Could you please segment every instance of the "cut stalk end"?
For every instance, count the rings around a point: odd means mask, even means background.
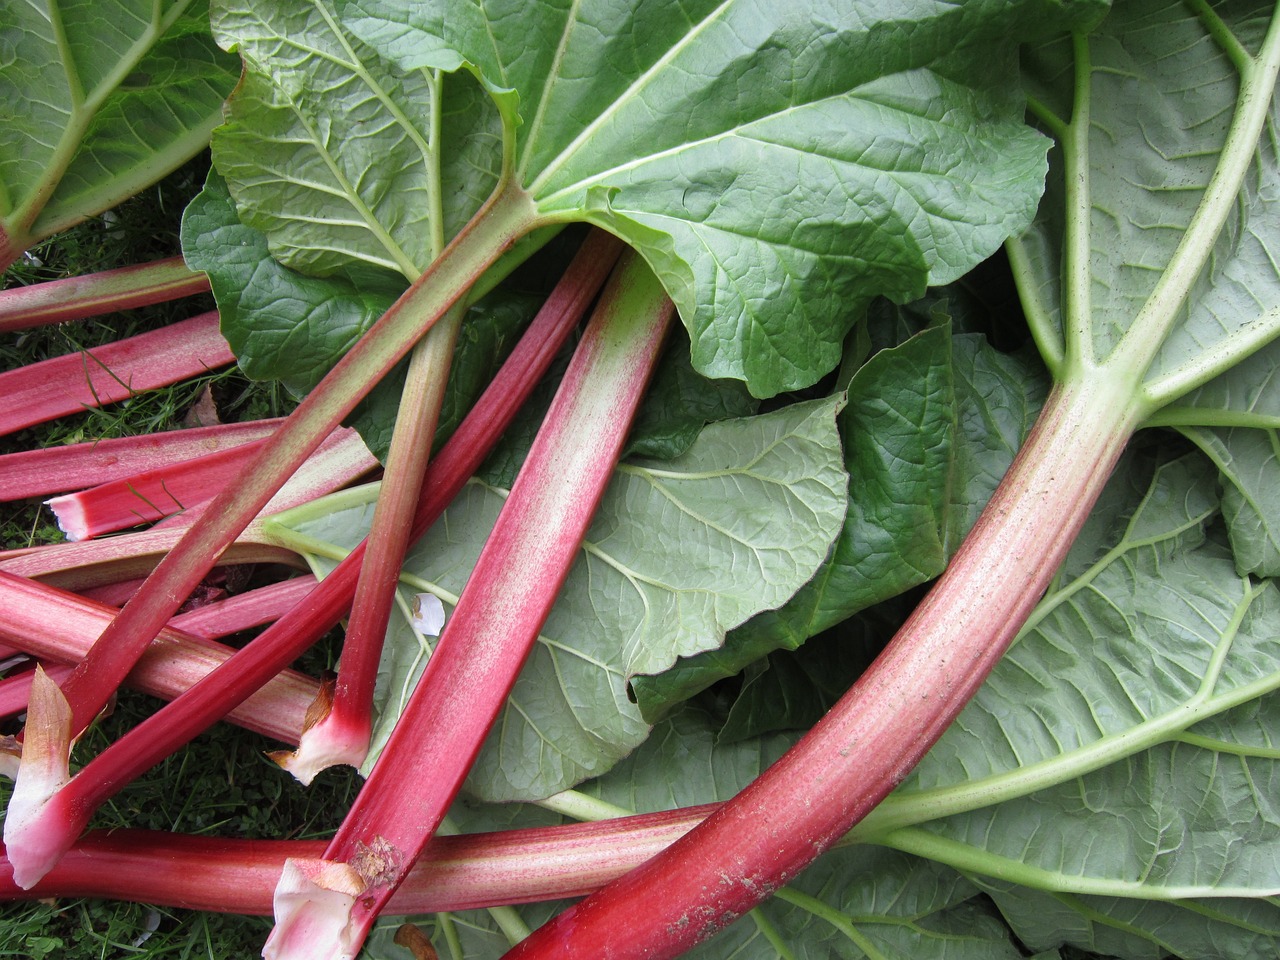
[[[3,834],[7,856],[12,866],[14,882],[25,890],[34,886],[57,862],[76,840],[80,828],[58,802],[61,790],[69,781],[69,757],[71,745],[71,710],[58,685],[37,665],[33,676],[21,762],[17,766],[15,787],[6,812]]]
[[[307,787],[320,772],[332,766],[345,765],[359,768],[367,756],[371,735],[371,725],[367,716],[362,720],[352,717],[346,712],[333,710],[334,682],[330,680],[323,683],[306,716],[297,749],[293,751],[282,750],[269,753],[270,758]]]
[[[291,859],[287,860],[274,896],[275,926],[263,949],[264,960],[354,960],[364,936],[352,929],[352,910],[358,897],[365,891],[366,885],[359,873],[346,863],[317,859]]]

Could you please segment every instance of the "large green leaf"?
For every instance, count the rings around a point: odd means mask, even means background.
[[[763,609],[781,604],[813,575],[842,526],[846,479],[836,422],[838,399],[789,406],[771,414],[710,424],[686,453],[673,461],[630,461],[620,466],[538,642],[467,783],[476,794],[498,800],[541,798],[605,770],[645,738],[648,728],[627,696],[630,676],[664,670],[678,657],[720,645],[726,631]],[[504,491],[472,481],[406,559],[402,581],[412,590],[432,593],[453,607],[506,495]],[[368,529],[371,490],[330,503],[318,502],[286,516],[290,542],[302,551],[334,557],[351,548]],[[379,712],[371,764],[424,664],[428,643],[401,624],[389,635],[378,695]]]
[[[862,610],[900,594],[940,574],[1013,459],[1040,406],[1045,387],[1042,373],[1025,360],[994,351],[979,334],[953,337],[945,325],[924,332],[897,347],[876,353],[850,381],[841,423],[851,483],[845,525],[831,553],[815,577],[782,608],[764,612],[731,633],[724,647],[698,655],[657,677],[640,677],[633,684],[644,715],[654,717],[720,679],[732,676],[775,649],[797,649],[805,640]]]
[[[242,220],[266,233],[275,258],[304,273],[330,275],[364,263],[414,279],[477,209],[495,184],[500,156],[497,112],[469,75],[444,78],[427,71],[397,71],[343,28],[329,0],[287,4],[217,0],[213,7],[213,30],[222,46],[240,53],[246,64],[245,79],[229,102],[227,121],[213,136],[214,161],[230,183]]]
[[[209,37],[206,3],[201,0],[15,0],[6,4],[0,31],[0,270],[28,245],[112,206],[177,168],[206,146],[213,127],[219,122],[221,105],[237,79],[234,59],[223,55]]]
[[[944,6],[917,1],[765,4],[752,0],[697,0],[674,9],[665,2],[500,3],[356,1],[342,8],[349,29],[404,70],[471,68],[489,88],[507,119],[513,174],[548,219],[587,219],[621,235],[645,256],[676,303],[691,335],[695,365],[707,375],[743,378],[760,397],[812,383],[837,363],[844,334],[875,293],[904,299],[962,274],[1028,222],[1039,194],[1046,144],[1023,128],[1014,54],[1018,38],[1063,22],[1040,3],[979,2]],[[1074,4],[1069,13],[1081,19],[1097,14],[1099,4]]]

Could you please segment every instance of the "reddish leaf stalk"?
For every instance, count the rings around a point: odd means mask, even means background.
[[[589,823],[431,839],[422,857],[388,904],[388,913],[402,915],[481,908],[584,895],[659,852],[707,815],[712,806],[703,806]],[[213,912],[270,915],[275,885],[286,859],[319,857],[325,841],[273,841],[228,839],[139,830],[91,831],[30,891],[17,886],[0,847],[0,900],[77,897],[109,898]]]
[[[95,718],[105,703],[103,691],[120,683],[149,643],[231,543],[302,462],[467,288],[533,224],[533,203],[518,189],[500,192],[432,265],[324,378],[291,415],[234,484],[225,489],[162,560],[63,687],[77,733]]]
[[[942,578],[871,667],[812,731],[749,787],[662,854],[561,914],[506,954],[512,960],[595,958],[672,958],[703,941],[771,895],[862,819],[904,778],[965,705],[1003,653],[1050,582],[1136,426],[1133,402],[1123,387],[1065,382],[1056,388],[1013,466]]]
[[[46,501],[69,540],[80,541],[151,522],[167,519],[179,525],[190,525],[225,486],[229,485],[268,441],[263,439],[174,464],[169,464]],[[356,432],[349,428],[338,428],[325,440],[267,505],[266,511],[281,510],[335,491],[379,466]]]
[[[0,502],[62,493],[112,481],[232,448],[270,436],[281,420],[262,420],[162,432],[134,437],[112,438],[19,452],[0,456]]]
[[[209,674],[168,705],[149,717],[95,758],[53,799],[40,829],[50,865],[73,842],[95,808],[126,784],[217,721],[283,669],[348,612],[365,549],[362,543],[301,603],[225,662],[225,667]],[[592,299],[622,247],[619,240],[595,230],[492,383],[432,463],[413,524],[415,539],[425,532],[470,477],[530,393]],[[295,743],[304,720],[300,715],[291,733],[281,738]],[[313,687],[307,704],[317,695]]]
[[[82,276],[17,287],[0,292],[0,331],[10,331],[101,315],[135,307],[148,306],[210,291],[207,275],[188,269],[181,256]]]
[[[648,266],[635,254],[626,255],[606,288],[522,468],[419,683],[351,810],[320,860],[289,860],[276,892],[276,924],[263,955],[270,958],[351,958],[357,953],[373,923],[443,818],[510,690],[577,555],[595,509],[611,477],[628,430],[660,351],[674,308]]]
[[[435,436],[448,371],[464,311],[456,307],[413,349],[387,460],[386,474],[380,489],[362,563],[328,711],[303,733],[297,751],[272,754],[277,762],[306,785],[323,769],[341,764],[359,767],[367,755],[372,729],[371,714],[378,668],[401,567],[411,540],[411,524]]]
[[[78,663],[117,612],[112,608],[34,581],[0,572],[0,640],[43,660]],[[236,650],[210,639],[209,614],[199,611],[174,618],[150,645],[126,679],[128,686],[165,700],[175,699],[231,657]],[[284,742],[295,742],[307,710],[319,690],[317,681],[293,670],[282,669],[240,704],[225,714],[226,720]],[[222,608],[222,629],[243,629],[280,609],[268,610],[256,596],[251,607],[238,598]],[[298,578],[275,590],[275,604],[287,603],[308,585],[309,578]]]
[[[155,330],[99,347],[42,361],[0,374],[0,395],[6,398],[0,413],[0,434],[7,434],[30,426],[128,398],[149,389],[169,385],[233,363],[236,359],[218,330],[218,317],[216,310]]]

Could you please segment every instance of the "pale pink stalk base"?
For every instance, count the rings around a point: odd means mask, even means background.
[[[67,492],[109,482],[245,444],[269,436],[282,421],[277,419],[176,430],[135,437],[113,438],[19,452],[0,456],[0,502]]]
[[[218,329],[218,313],[213,311],[176,324],[79,353],[65,355],[0,374],[0,395],[6,399],[0,410],[0,434],[6,434],[37,424],[128,398],[143,391],[172,384],[233,363],[235,358]]]
[[[210,285],[206,275],[188,269],[181,256],[154,262],[9,289],[0,293],[0,332],[24,329],[42,325],[86,318],[127,309],[161,303],[209,291]]]
[[[13,871],[14,883],[23,888],[30,888],[49,870],[80,832],[79,824],[70,828],[73,832],[67,837],[70,818],[64,804],[59,801],[61,788],[69,781],[68,759],[71,747],[71,711],[58,686],[37,666],[33,679],[21,763],[4,822],[4,841]]]
[[[471,909],[580,896],[615,878],[664,849],[707,816],[714,804],[603,821],[543,828],[432,838],[420,860],[388,904],[387,914],[406,915]],[[204,911],[270,916],[275,888],[287,858],[312,859],[323,853],[324,841],[254,841],[138,830],[88,832],[38,884],[26,891],[11,882],[11,868],[0,850],[0,900],[83,897],[124,900]]]
[[[288,920],[276,923],[262,951],[263,960],[292,956],[304,956],[311,960],[354,960],[364,939],[349,919],[356,900],[366,889],[365,881],[356,870],[344,863],[325,860],[289,858],[285,863],[273,897],[273,913]]]
[[[430,661],[373,770],[320,863],[343,862],[357,871],[367,887],[352,905],[347,931],[358,950],[370,927],[435,830],[457,792],[553,605],[612,472],[674,311],[653,274],[637,255],[622,258],[581,340],[543,424]],[[346,957],[347,953],[329,953],[333,944],[304,941],[291,933],[273,947],[272,958]],[[293,900],[275,921],[288,931],[294,930]],[[307,915],[315,908],[303,897]]]
[[[0,572],[0,640],[39,658],[74,663],[82,659],[117,611],[45,584]],[[233,648],[168,627],[154,640],[127,678],[128,686],[169,701],[180,695],[236,653]],[[226,720],[286,743],[293,742],[320,687],[317,681],[291,669],[277,673],[240,705],[226,713]],[[237,627],[259,617],[263,610],[243,611],[237,605],[227,617]],[[197,611],[174,620],[196,624],[209,615]],[[301,577],[287,592],[297,591],[309,581]]]
[[[965,705],[1017,633],[1055,573],[1137,423],[1128,386],[1067,384],[1056,387],[1022,451],[947,571],[873,665],[812,731],[749,787],[661,855],[561,914],[508,953],[508,960],[614,958],[672,959],[710,936],[774,893],[873,809],[904,778]]]
[[[272,752],[271,758],[305,786],[309,786],[320,772],[331,767],[344,765],[358,768],[367,755],[372,732],[370,716],[367,710],[362,716],[352,709],[337,711],[330,705],[328,712],[302,732],[296,750]]]

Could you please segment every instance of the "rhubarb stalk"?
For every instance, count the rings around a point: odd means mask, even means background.
[[[361,766],[367,753],[372,729],[371,713],[378,667],[403,559],[411,538],[411,526],[405,519],[411,517],[418,500],[444,397],[444,386],[463,312],[457,308],[432,329],[412,353],[387,461],[386,476],[381,486],[367,542],[377,547],[366,548],[331,699],[327,697],[318,720],[303,731],[297,751],[274,754],[272,758],[306,785],[320,772],[334,765]]]
[[[209,291],[210,285],[206,275],[188,268],[180,256],[148,263],[9,289],[0,294],[0,331],[9,331],[96,316],[136,307],[148,306]]]
[[[40,843],[27,845],[26,851],[39,851],[35,867],[22,862],[21,845],[9,850],[16,874],[32,884],[74,841],[95,808],[124,785],[217,721],[274,677],[343,616],[349,608],[365,550],[362,543],[296,607],[197,684],[108,747],[76,775],[31,829],[40,834]],[[414,539],[424,533],[475,470],[543,374],[602,283],[622,244],[602,231],[593,231],[563,278],[491,384],[432,463],[412,526]]]
[[[596,506],[607,485],[674,311],[653,272],[633,253],[620,264],[577,349],[544,422],[421,680],[351,810],[321,859],[289,860],[276,891],[276,926],[263,953],[267,958],[352,958],[358,952],[372,924],[434,832],[465,777],[538,634],[579,549]]]

